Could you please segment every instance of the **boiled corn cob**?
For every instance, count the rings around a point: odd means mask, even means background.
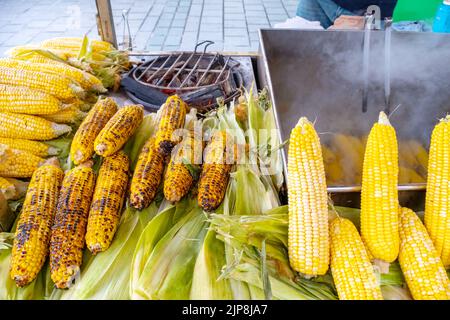
[[[21,287],[26,285],[33,281],[36,277],[43,265],[48,253],[48,249],[53,221],[55,214],[58,195],[60,186],[64,175],[56,158],[52,158],[36,170],[31,180],[15,234],[15,238],[12,251],[11,260],[10,275],[17,285]]]
[[[37,140],[50,140],[56,138],[61,135],[71,131],[71,127],[63,124],[57,124],[36,116],[0,112],[0,137],[7,138]]]
[[[50,146],[45,143],[38,141],[34,141],[30,140],[20,139],[4,138],[0,137],[0,144],[3,144],[15,149],[25,151],[40,157],[44,157],[57,155],[59,153],[59,149]]]
[[[81,122],[85,117],[86,117],[87,113],[82,111],[77,107],[73,106],[69,106],[62,110],[53,114],[43,115],[41,117],[50,121],[57,123],[72,124]]]
[[[373,127],[368,137],[364,159],[361,198],[361,234],[371,253],[377,259],[389,263],[394,261],[397,257],[399,248],[398,213],[398,194],[397,190],[398,174],[398,153],[397,140],[395,130],[391,125],[385,113],[381,112],[379,117],[379,121]]]
[[[187,110],[187,105],[176,95],[169,97],[161,108],[161,118],[156,136],[156,144],[165,155],[169,155],[174,145],[179,142],[179,138],[173,136],[174,131],[183,127]]]
[[[51,64],[45,63],[33,63],[26,61],[8,58],[0,58],[0,66],[22,70],[25,70],[52,74],[61,75],[65,76],[79,84],[84,90],[91,90],[97,92],[106,92],[106,90],[103,86],[101,81],[93,75],[81,70],[66,64],[62,63],[55,62]]]
[[[428,167],[428,175],[424,218],[426,227],[436,249],[446,268],[450,266],[450,203],[448,200],[448,196],[450,189],[450,149],[447,142],[450,141],[450,115],[441,120],[434,128],[431,139]]]
[[[158,148],[155,143],[156,139],[152,137],[145,143],[139,155],[135,170],[132,179],[130,189],[130,205],[136,209],[141,210],[149,206],[153,200],[155,196],[161,181],[164,169],[165,156],[160,153]]]
[[[25,182],[17,179],[0,177],[0,191],[4,196],[6,200],[16,200],[22,198],[25,194],[28,187],[28,182]]]
[[[57,288],[69,288],[79,273],[82,259],[88,215],[95,184],[95,175],[92,167],[92,161],[88,161],[76,167],[68,172],[64,178],[59,196],[54,224],[52,228],[50,246],[50,258],[51,278]]]
[[[42,91],[52,95],[61,100],[67,100],[78,97],[84,97],[85,93],[79,85],[67,77],[62,75],[19,69],[0,66],[0,84],[24,86]]]
[[[79,127],[72,141],[70,153],[72,161],[76,164],[78,164],[88,160],[94,154],[94,140],[106,124],[117,111],[118,107],[114,100],[110,98],[99,99],[99,100],[89,112]]]
[[[227,135],[225,131],[216,131],[212,137],[210,142],[206,148],[204,154],[204,160],[198,186],[198,203],[201,208],[206,211],[213,211],[220,205],[223,200],[228,185],[229,177],[233,162],[234,159],[229,159],[230,141],[230,136]]]
[[[425,169],[427,169],[428,165],[428,158],[429,156],[427,151],[423,146],[422,144],[415,140],[409,140],[408,143],[410,149],[416,158],[419,164]]]
[[[358,184],[361,180],[361,176],[363,161],[364,148],[361,142],[358,138],[349,135],[339,134],[335,134],[333,137],[333,148],[339,156],[341,169],[342,169],[344,177],[346,178],[345,182],[348,184]]]
[[[400,243],[399,262],[408,287],[414,299],[419,300],[450,300],[450,281],[447,276],[444,266],[424,226],[416,214],[411,210],[407,208],[400,208]]]
[[[128,178],[129,160],[126,154],[121,151],[114,155],[104,158],[99,173],[89,214],[86,237],[86,243],[89,250],[94,254],[104,251],[109,248],[119,223],[121,214],[121,210],[127,188]]]
[[[400,184],[415,183],[424,183],[425,179],[418,174],[415,170],[405,167],[400,166],[399,169],[399,173],[398,180]]]
[[[201,153],[201,141],[195,140],[193,132],[185,137],[181,143],[173,150],[172,155],[165,174],[164,183],[164,194],[166,199],[172,202],[177,202],[189,192],[196,178],[192,170],[196,170],[196,166],[199,162],[196,161],[195,152]],[[195,143],[200,143],[200,150],[196,150],[199,148],[195,148]]]
[[[143,118],[143,107],[140,105],[130,105],[122,108],[111,118],[95,139],[94,145],[94,149],[97,154],[105,157],[113,154],[122,148],[122,147],[133,134],[142,122]]]
[[[288,155],[288,181],[289,215],[288,246],[290,263],[293,269],[307,276],[323,275],[327,272],[329,263],[328,200],[324,166],[319,138],[311,122],[302,117],[291,133]]]
[[[0,176],[5,177],[11,177],[24,178],[31,177],[36,169],[44,162],[43,158],[39,157],[25,151],[20,150],[11,148],[6,145],[0,144]]]
[[[31,89],[27,87],[23,87],[0,84],[0,112],[6,112],[38,115],[55,113],[61,110],[65,107],[58,99],[47,93],[37,90]]]
[[[355,226],[350,220],[338,217],[330,223],[330,236],[331,258],[330,267],[336,289],[340,300],[383,300],[380,287],[372,265],[363,243]]]

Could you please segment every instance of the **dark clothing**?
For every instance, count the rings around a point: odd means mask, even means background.
[[[397,3],[397,0],[332,0],[339,6],[350,11],[354,11],[358,10],[365,9],[371,5],[376,5],[380,7],[381,11],[382,18],[387,17],[392,17],[395,7]]]

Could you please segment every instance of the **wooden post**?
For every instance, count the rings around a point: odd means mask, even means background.
[[[110,0],[96,0],[97,12],[97,25],[99,34],[102,40],[110,43],[116,48],[118,48],[113,17]]]

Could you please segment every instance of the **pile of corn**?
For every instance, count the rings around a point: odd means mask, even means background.
[[[308,278],[325,275],[330,267],[336,289],[340,299],[383,299],[373,264],[382,272],[388,272],[390,263],[398,259],[408,287],[414,299],[450,299],[450,282],[444,269],[450,265],[450,231],[447,214],[449,208],[446,196],[450,183],[450,169],[448,141],[450,117],[441,120],[434,130],[431,140],[424,225],[412,210],[399,206],[397,189],[399,173],[398,148],[396,133],[385,114],[381,111],[378,123],[374,125],[367,139],[363,163],[362,178],[360,230],[361,236],[352,222],[338,215],[329,218],[324,163],[319,138],[312,124],[305,118],[301,118],[291,134],[288,163],[289,225],[288,239],[289,259],[291,267]]]
[[[332,135],[330,139],[322,143],[322,152],[325,165],[325,171],[328,186],[351,185],[360,185],[362,180],[362,171],[365,148],[368,136],[359,137],[347,134],[337,133]],[[411,139],[409,140],[399,140],[399,184],[422,183],[426,182],[428,159],[428,153],[421,143],[416,140]]]

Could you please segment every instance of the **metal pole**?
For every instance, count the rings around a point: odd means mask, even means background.
[[[113,17],[110,0],[96,0],[97,12],[97,24],[98,30],[102,40],[111,43],[117,49],[117,40],[115,30]]]

